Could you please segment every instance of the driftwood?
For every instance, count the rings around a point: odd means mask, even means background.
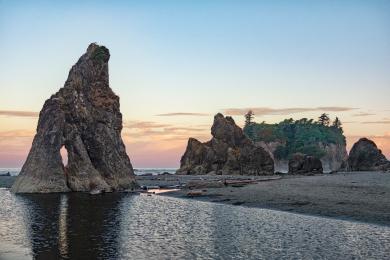
[[[279,176],[276,177],[264,179],[260,179],[242,180],[225,180],[224,183],[226,185],[230,185],[236,187],[238,187],[240,185],[245,186],[243,185],[252,184],[256,184],[254,183],[269,181],[281,179],[281,177]]]
[[[202,194],[202,192],[200,191],[190,191],[192,192],[188,192],[187,195],[189,197],[201,196]]]

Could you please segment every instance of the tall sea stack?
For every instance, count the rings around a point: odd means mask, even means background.
[[[136,187],[133,169],[121,138],[122,118],[120,111],[119,97],[115,95],[109,86],[108,62],[110,57],[109,51],[106,47],[91,43],[87,51],[70,70],[68,77],[63,88],[53,95],[46,101],[40,113],[35,137],[27,159],[20,173],[12,187],[12,191],[18,193],[39,193],[81,191],[119,191]],[[68,166],[63,165],[60,150],[64,146],[68,153]]]

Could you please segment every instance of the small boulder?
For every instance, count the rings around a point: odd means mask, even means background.
[[[316,173],[323,173],[323,169],[321,161],[319,158],[313,156],[309,156],[304,154],[299,153],[295,153],[289,161],[288,165],[289,167],[289,174],[301,174],[308,175]]]

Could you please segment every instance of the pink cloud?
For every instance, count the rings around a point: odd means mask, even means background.
[[[34,111],[24,111],[6,110],[0,110],[0,116],[17,117],[38,117],[39,113]]]
[[[253,111],[255,115],[287,115],[299,113],[318,111],[321,112],[340,112],[349,111],[357,109],[358,108],[333,106],[331,107],[315,107],[309,108],[311,107],[301,108],[297,107],[289,108],[276,108],[264,107],[242,108],[230,108],[223,110],[223,113],[229,115],[243,115],[249,111],[249,109]]]

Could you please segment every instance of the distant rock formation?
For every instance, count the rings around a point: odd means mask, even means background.
[[[350,151],[348,162],[349,169],[353,171],[374,171],[385,170],[390,169],[390,163],[382,153],[380,149],[377,148],[376,144],[372,141],[366,138],[362,138],[355,143]]]
[[[274,160],[275,164],[275,170],[281,172],[287,172],[288,168],[288,161],[291,156],[296,153],[301,153],[314,156],[320,158],[325,172],[344,170],[345,168],[348,156],[346,148],[346,141],[341,124],[340,119],[329,125],[319,123],[311,119],[304,118],[297,120],[290,118],[282,121],[278,123],[268,124],[264,122],[260,123],[252,122],[244,127],[244,133],[259,146],[263,147],[271,156]]]
[[[122,122],[122,116],[120,112],[119,97],[115,95],[109,86],[108,62],[110,57],[109,51],[106,47],[91,43],[87,51],[70,70],[68,77],[63,88],[46,101],[40,113],[37,129],[29,155],[17,179],[12,187],[12,191],[18,193],[39,193],[81,191],[104,191],[108,192],[135,188],[136,184],[132,166],[126,153],[124,144],[121,138]],[[63,166],[60,150],[64,146],[68,151],[68,166]]]
[[[321,160],[313,156],[310,156],[299,153],[295,153],[289,161],[288,165],[289,169],[289,174],[301,174],[305,175],[317,173],[323,173],[323,169]]]
[[[181,159],[181,165],[176,174],[190,174],[188,175],[205,174],[232,175],[272,175],[274,172],[274,162],[267,152],[262,147],[256,147],[250,139],[245,136],[241,128],[237,126],[230,116],[225,117],[219,113],[214,117],[214,122],[211,131],[213,138],[204,144],[193,138],[190,138],[185,152]]]
[[[320,159],[322,163],[324,172],[327,172],[345,170],[348,158],[348,155],[345,144],[334,144],[332,143],[326,144],[319,142],[316,146],[324,151],[324,155]],[[274,153],[279,146],[284,147],[285,143],[278,141],[268,142],[262,141],[258,141],[260,142],[255,142],[256,145],[264,148],[271,156],[274,160],[275,164],[275,171],[283,172],[287,172],[288,168],[288,159],[279,159],[275,158]]]
[[[346,167],[347,165],[348,155],[346,147],[346,144],[338,144],[328,143],[330,144],[319,143],[318,145],[324,150],[325,154],[324,156],[319,159],[321,160],[323,167],[324,171],[328,172],[343,171],[347,170]]]

